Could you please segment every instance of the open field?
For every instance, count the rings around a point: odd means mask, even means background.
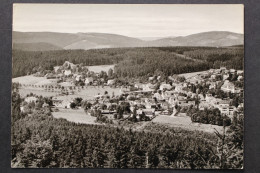
[[[45,97],[54,97],[54,96],[60,99],[72,99],[78,97],[80,97],[84,99],[91,100],[95,98],[95,96],[100,94],[102,95],[106,90],[108,93],[108,95],[112,96],[113,92],[115,96],[116,96],[121,94],[120,89],[121,88],[113,88],[109,86],[103,86],[105,87],[97,86],[86,86],[88,87],[84,87],[84,89],[74,90],[74,94],[72,95],[60,95],[60,91],[59,90],[49,91],[45,90],[42,88],[23,87],[19,89],[19,94],[20,92],[21,97],[25,97],[26,95],[31,93],[35,94],[39,96],[41,95]]]
[[[180,117],[176,116],[171,116],[162,115],[155,117],[152,121],[152,122],[162,124],[169,125],[169,127],[178,127],[193,131],[194,130],[202,131],[212,133],[214,133],[215,129],[220,132],[222,133],[223,129],[223,127],[221,126],[213,125],[209,124],[193,123],[190,118],[191,117],[185,116]]]
[[[198,75],[198,74],[202,74],[208,72],[206,71],[201,71],[197,72],[187,73],[179,74],[179,76],[184,76],[186,79],[191,78]]]
[[[98,73],[102,71],[109,72],[107,71],[111,68],[113,70],[114,70],[114,66],[116,65],[100,65],[98,66],[87,66],[89,70],[90,71],[94,71],[92,72]]]
[[[26,85],[35,85],[35,84],[45,80],[47,79],[44,77],[36,77],[32,75],[27,75],[29,76],[23,76],[15,78],[12,79],[12,82],[21,83],[19,84]]]
[[[74,110],[70,109],[59,109],[59,111],[57,112],[52,112],[53,116],[56,118],[63,118],[69,121],[77,123],[90,124],[99,124],[93,121],[97,120],[96,119],[96,117],[93,117],[88,114],[85,113],[83,109],[78,109]]]

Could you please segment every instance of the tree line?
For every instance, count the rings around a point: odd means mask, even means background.
[[[116,72],[118,77],[122,76],[133,77],[139,77],[143,75],[154,75],[155,70],[159,70],[167,75],[192,72],[206,70],[210,68],[217,68],[224,66],[228,68],[243,69],[243,65],[244,51],[243,47],[222,48],[194,47],[147,47],[145,48],[112,48],[104,49],[82,50],[66,50],[44,51],[29,51],[13,50],[13,77],[18,77],[33,73],[36,69],[53,70],[54,66],[62,65],[66,60],[75,64],[82,64],[86,66],[95,65],[103,65],[118,64],[116,67]],[[176,53],[184,55],[192,59],[187,59],[184,57],[176,56]],[[195,61],[199,59],[200,61]]]
[[[229,69],[233,68],[234,69],[240,70],[243,69],[244,55],[244,48],[242,47],[227,47],[225,48],[203,49],[199,49],[188,51],[184,51],[183,54],[194,59],[204,60],[208,62],[211,67],[212,68],[216,68],[225,67]]]

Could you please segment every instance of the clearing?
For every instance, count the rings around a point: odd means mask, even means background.
[[[162,124],[168,125],[170,127],[178,127],[193,131],[195,130],[202,131],[210,133],[214,133],[215,129],[221,133],[223,132],[223,127],[221,126],[213,125],[209,124],[193,123],[190,118],[191,117],[185,116],[181,116],[183,117],[174,116],[160,115],[156,117],[152,120],[152,122]]]
[[[179,76],[183,76],[187,79],[194,77],[200,74],[205,74],[209,71],[201,71],[197,72],[187,73],[179,74]]]
[[[56,118],[63,118],[71,122],[87,124],[100,124],[95,122],[96,118],[97,117],[93,117],[88,114],[87,115],[83,109],[59,109],[59,111],[57,112],[52,112],[53,117]]]

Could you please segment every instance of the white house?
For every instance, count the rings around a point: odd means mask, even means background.
[[[234,93],[239,92],[235,89],[235,85],[231,82],[230,83],[227,79],[221,87],[221,90],[225,92],[229,92]]]
[[[60,66],[55,66],[54,69],[55,73],[57,73],[60,68]]]
[[[37,100],[37,98],[33,96],[29,97],[26,97],[25,100],[27,103],[36,102]]]
[[[64,75],[68,76],[69,75],[72,73],[71,70],[65,70],[64,73]]]
[[[85,79],[85,84],[88,85],[92,84],[94,80],[93,79],[92,77],[89,77]]]
[[[82,77],[82,75],[76,75],[76,76],[75,80],[78,81],[80,81]]]
[[[159,89],[162,90],[167,89],[168,90],[172,88],[173,87],[169,84],[161,84]]]
[[[148,78],[149,80],[150,81],[154,80],[154,77],[150,77]]]
[[[228,75],[223,75],[223,81],[228,80],[226,79],[230,76]]]
[[[181,92],[183,87],[182,85],[176,85],[175,88],[176,93],[177,92]]]
[[[230,69],[230,73],[235,73],[237,71],[234,69]]]
[[[216,79],[216,75],[214,73],[212,76],[211,74],[211,79]]]
[[[154,91],[154,85],[150,83],[146,84],[143,84],[142,88],[144,92],[145,91]]]
[[[136,88],[141,89],[142,88],[142,84],[138,83],[137,83],[133,86]]]
[[[116,81],[112,79],[107,81],[107,85],[113,85],[115,82]]]
[[[236,109],[234,106],[222,106],[220,107],[219,108],[219,109],[222,115],[223,114],[224,114],[230,117],[231,119],[232,117],[232,116],[234,113]]]
[[[238,76],[237,80],[240,81],[244,80],[243,79],[243,76],[239,75],[241,76]]]

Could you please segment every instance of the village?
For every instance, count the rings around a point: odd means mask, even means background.
[[[162,116],[191,118],[193,122],[216,125],[222,125],[224,120],[219,117],[226,117],[231,120],[234,114],[238,113],[242,113],[243,105],[243,70],[227,69],[223,67],[219,69],[212,69],[200,72],[182,74],[164,77],[158,76],[150,76],[143,82],[138,81],[126,84],[123,84],[117,79],[111,66],[104,68],[100,71],[90,71],[88,67],[81,65],[76,65],[67,61],[61,66],[56,66],[53,71],[37,71],[33,76],[37,78],[48,80],[45,84],[41,82],[37,84],[27,84],[19,83],[20,88],[30,88],[29,91],[37,89],[50,94],[49,97],[52,102],[42,104],[42,107],[50,106],[54,116],[57,114],[63,117],[61,113],[70,114],[70,120],[73,115],[73,111],[78,112],[83,109],[81,120],[86,115],[97,118],[91,118],[92,123],[114,123],[118,121],[129,121],[133,122],[150,121],[157,117]],[[39,95],[31,92],[24,96],[24,102],[21,107],[21,111],[26,111],[31,103],[36,104],[39,99]],[[196,114],[208,114],[208,110],[212,110],[211,117],[201,117]],[[87,97],[83,92],[92,93],[91,97]],[[94,92],[95,88],[98,91]]]

